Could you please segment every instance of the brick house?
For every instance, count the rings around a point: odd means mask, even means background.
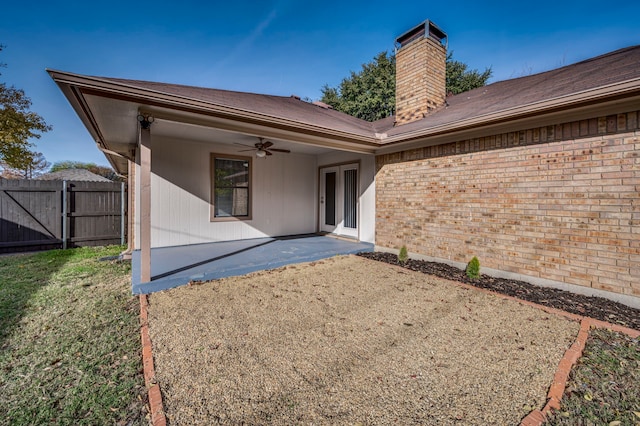
[[[370,123],[337,112],[320,103],[307,103],[299,99],[141,81],[86,76],[49,70],[98,145],[118,172],[129,176],[135,211],[133,248],[142,252],[142,282],[151,248],[326,231],[375,244],[376,249],[394,251],[406,244],[411,256],[463,266],[474,255],[481,260],[483,272],[589,294],[602,295],[640,308],[640,46],[630,47],[547,72],[499,82],[455,96],[445,94],[446,33],[428,20],[397,38],[397,73],[396,116]]]

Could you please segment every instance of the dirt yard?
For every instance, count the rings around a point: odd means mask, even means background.
[[[578,333],[579,324],[512,301],[458,286],[454,282],[355,256],[347,256],[189,286],[151,295],[149,317],[157,377],[162,390],[166,414],[171,425],[210,424],[312,424],[316,425],[421,424],[494,424],[515,425],[533,409],[542,407],[559,361]]]

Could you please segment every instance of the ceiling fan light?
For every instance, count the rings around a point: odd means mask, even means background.
[[[256,151],[256,157],[261,158],[267,157],[266,156],[266,151],[260,149]]]

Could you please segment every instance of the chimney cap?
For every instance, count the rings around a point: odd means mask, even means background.
[[[426,20],[396,38],[396,48],[401,48],[418,39],[428,37],[438,41],[446,48],[448,43],[448,38],[445,32],[430,20]]]

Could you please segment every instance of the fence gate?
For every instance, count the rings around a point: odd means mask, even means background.
[[[124,244],[126,240],[126,189],[124,183],[108,182],[52,181],[25,180],[0,180],[0,253],[60,248],[117,244]]]

